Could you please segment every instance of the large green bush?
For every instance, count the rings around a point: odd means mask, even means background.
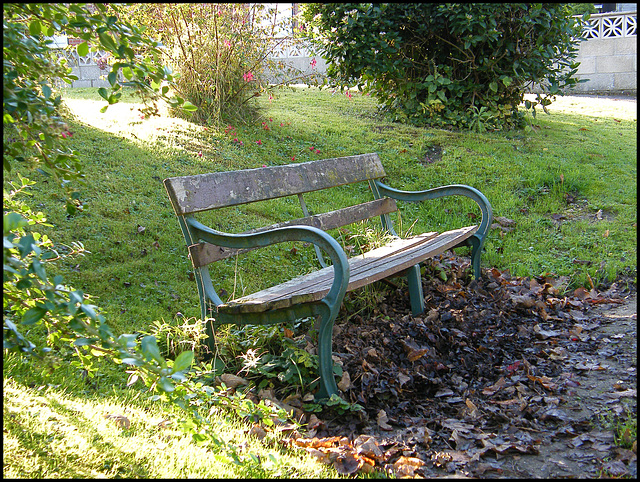
[[[318,43],[329,63],[328,75],[338,85],[355,85],[371,93],[395,119],[421,125],[446,126],[475,129],[520,127],[524,125],[523,113],[518,110],[525,92],[535,83],[542,89],[536,102],[527,105],[533,108],[539,103],[544,109],[558,93],[578,82],[574,77],[578,65],[575,61],[580,26],[567,4],[525,4],[429,3],[419,4],[393,3],[387,4],[306,4],[302,15],[306,24],[306,35]]]

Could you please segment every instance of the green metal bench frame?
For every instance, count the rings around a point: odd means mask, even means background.
[[[373,153],[280,166],[168,178],[164,184],[179,222],[193,265],[201,307],[202,320],[207,320],[208,343],[213,350],[215,327],[222,324],[257,325],[280,323],[308,317],[317,318],[320,386],[315,399],[323,399],[338,393],[333,371],[332,352],[332,337],[333,325],[346,292],[386,277],[404,275],[408,281],[412,314],[417,315],[425,311],[419,265],[421,261],[454,247],[466,245],[472,248],[471,258],[475,277],[480,277],[480,259],[483,246],[492,221],[492,208],[485,196],[475,188],[463,185],[449,185],[421,191],[403,191],[392,188],[381,181],[386,175],[377,153]],[[323,269],[257,293],[234,300],[223,301],[214,288],[208,266],[212,262],[254,249],[289,241],[301,241],[313,244]],[[441,233],[429,233],[403,240],[398,238],[388,214],[397,210],[396,201],[419,202],[454,195],[465,196],[477,202],[483,216],[479,225]],[[299,219],[236,234],[217,231],[197,221],[193,215],[203,211],[292,195],[298,195],[305,217]],[[397,238],[390,245],[348,260],[342,246],[325,231],[378,216],[381,220],[383,228]],[[373,195],[373,201],[317,215],[309,215],[303,193],[364,181],[368,182]],[[325,263],[322,251],[328,255],[332,265]]]

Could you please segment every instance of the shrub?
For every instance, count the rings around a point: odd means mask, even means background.
[[[289,20],[279,22],[273,21],[275,10],[266,8],[263,4],[139,4],[130,8],[133,16],[142,25],[148,25],[159,33],[164,46],[165,61],[174,67],[178,75],[175,87],[176,93],[199,108],[189,119],[194,122],[221,126],[230,123],[255,120],[256,109],[255,98],[272,90],[277,85],[294,80],[315,83],[316,74],[307,75],[298,69],[277,64],[270,56],[288,38],[274,39],[274,32],[283,29],[290,29]],[[282,74],[280,79],[272,79],[274,72]]]
[[[579,25],[566,4],[402,4],[333,4],[306,4],[303,13],[307,36],[318,44],[329,64],[327,74],[335,84],[343,86],[353,84],[374,95],[383,107],[394,119],[415,124],[473,129],[522,127],[524,114],[518,110],[527,89],[537,83],[542,90],[536,102],[526,105],[534,111],[537,104],[545,108],[562,89],[578,83],[573,77],[579,67],[575,60]]]

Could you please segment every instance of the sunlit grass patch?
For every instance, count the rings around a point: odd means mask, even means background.
[[[149,403],[135,391],[79,397],[66,392],[63,387],[25,387],[11,379],[4,379],[3,427],[4,431],[4,476],[8,478],[172,478],[301,477],[306,478],[331,477],[332,473],[327,467],[313,462],[298,452],[286,451],[278,446],[282,435],[276,431],[271,432],[261,441],[249,434],[250,425],[239,421],[231,421],[224,412],[211,415],[220,438],[260,457],[265,463],[236,465],[221,451],[196,445],[189,436],[176,427],[179,416],[175,408]],[[121,418],[104,418],[109,415],[117,415]],[[124,417],[127,423],[118,424]]]

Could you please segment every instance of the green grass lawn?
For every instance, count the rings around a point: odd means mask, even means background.
[[[510,233],[493,230],[487,241],[482,266],[509,269],[514,276],[533,276],[548,273],[571,277],[569,288],[588,285],[587,275],[597,284],[611,281],[628,270],[635,278],[636,254],[636,106],[605,99],[595,104],[587,98],[562,98],[551,107],[552,115],[539,114],[534,131],[505,133],[460,133],[385,123],[371,98],[356,93],[351,98],[315,89],[284,90],[275,101],[263,101],[264,118],[252,125],[216,130],[165,116],[141,120],[132,102],[111,106],[104,116],[98,112],[103,103],[83,89],[67,90],[68,104],[77,117],[70,125],[74,133],[71,144],[86,161],[87,186],[82,189],[84,212],[67,219],[61,193],[52,183],[39,182],[33,190],[39,205],[55,226],[49,234],[59,243],[82,242],[92,255],[61,264],[66,280],[96,297],[95,301],[119,324],[131,326],[134,320],[171,319],[177,312],[196,317],[199,311],[187,255],[176,220],[161,182],[166,177],[289,163],[378,151],[393,187],[412,190],[453,183],[468,184],[481,190],[493,204],[494,216],[512,219],[516,224]],[[222,267],[219,276],[227,293],[255,291],[263,279],[282,280],[300,263],[283,255],[255,254]],[[474,204],[455,199],[402,207],[402,223],[406,228],[417,220],[413,233],[469,225]],[[303,215],[295,198],[264,203],[264,207],[232,208],[207,218],[222,228],[239,231]],[[367,189],[338,189],[331,197],[322,192],[309,198],[321,211],[351,203],[354,195],[368,200]]]
[[[167,177],[281,164],[373,152],[379,153],[391,186],[407,190],[426,189],[446,184],[468,184],[481,190],[492,203],[494,215],[515,221],[512,231],[491,230],[481,266],[509,270],[515,276],[568,276],[568,290],[593,283],[601,287],[617,279],[637,280],[637,104],[602,98],[565,97],[550,106],[551,116],[540,113],[526,132],[474,133],[412,127],[386,122],[371,98],[354,92],[351,97],[315,88],[284,89],[274,100],[261,97],[262,118],[253,124],[222,128],[204,127],[165,115],[142,119],[131,97],[100,114],[103,103],[91,89],[68,89],[63,95],[72,114],[69,144],[78,152],[85,165],[86,184],[82,189],[83,211],[71,218],[66,215],[62,190],[43,175],[22,172],[36,181],[29,203],[46,214],[53,228],[39,230],[49,235],[62,253],[76,240],[91,253],[47,267],[51,275],[61,273],[67,283],[92,295],[116,334],[150,331],[153,323],[175,326],[200,314],[196,289],[180,230],[161,181]],[[252,472],[220,462],[178,434],[167,437],[158,434],[155,418],[166,416],[164,409],[126,386],[127,375],[118,367],[105,367],[89,392],[75,368],[64,366],[49,380],[28,363],[5,357],[4,382],[5,475],[44,477],[195,477],[266,476],[311,477],[332,475],[328,470],[288,452],[272,454],[275,461],[265,473]],[[248,293],[314,268],[312,255],[287,249],[253,253],[221,265],[214,275],[228,294]],[[475,205],[458,199],[403,206],[400,219],[405,230],[415,222],[413,233],[452,228],[472,223]],[[213,227],[236,231],[302,216],[297,200],[285,198],[255,206],[234,208],[208,216]],[[325,211],[369,198],[365,186],[309,196],[308,202]],[[129,411],[137,421],[134,433],[123,433],[95,414],[110,410]],[[246,436],[247,426],[221,418],[221,427],[231,440]],[[275,450],[267,442],[251,442],[264,457]],[[29,456],[38,462],[24,463]]]

